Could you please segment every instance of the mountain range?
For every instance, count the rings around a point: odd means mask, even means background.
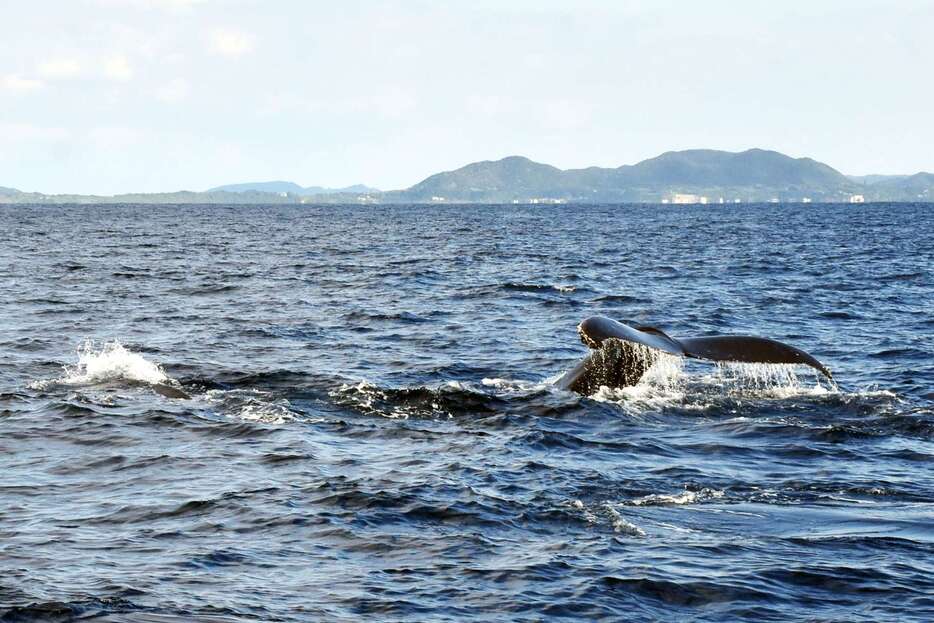
[[[738,152],[697,149],[667,152],[636,164],[610,168],[594,167],[564,170],[520,156],[472,163],[455,170],[437,173],[406,189],[383,192],[363,185],[335,189],[316,186],[306,187],[286,181],[231,184],[200,192],[181,191],[172,193],[130,194],[112,196],[56,195],[23,192],[0,186],[0,203],[420,203],[499,203],[720,202],[801,202],[893,201],[934,202],[934,174],[847,176],[828,165],[809,158],[793,158],[775,151],[754,149]]]
[[[586,202],[658,202],[676,194],[690,194],[718,199],[724,197],[746,201],[791,200],[807,196],[813,200],[843,200],[863,187],[831,167],[809,158],[794,159],[774,151],[751,149],[740,153],[711,150],[672,151],[636,164],[610,168],[595,167],[563,170],[518,156],[507,157],[501,160],[474,163],[453,171],[437,173],[399,194],[409,201],[449,200],[478,202],[508,202],[532,198]]]
[[[350,186],[342,188],[329,188],[318,186],[303,187],[293,182],[285,181],[272,181],[268,182],[241,183],[218,186],[205,192],[234,192],[238,193],[249,192],[285,193],[299,196],[307,196],[349,193],[380,193],[379,189],[360,184]]]

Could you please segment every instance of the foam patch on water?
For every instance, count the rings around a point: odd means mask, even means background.
[[[645,537],[646,533],[642,528],[623,517],[621,513],[609,502],[604,502],[595,506],[593,509],[589,508],[580,500],[571,500],[565,504],[576,511],[580,511],[588,524],[596,525],[601,523],[601,518],[609,522],[615,532],[635,537]]]
[[[519,395],[524,394],[531,394],[554,389],[554,383],[564,374],[558,374],[541,381],[534,381],[518,380],[498,378],[482,378],[481,383],[482,387],[490,388],[502,393]]]
[[[626,519],[620,514],[618,510],[609,503],[605,503],[604,507],[610,518],[614,531],[620,533],[636,537],[645,537],[646,533],[642,528]]]
[[[362,379],[359,383],[353,384],[343,383],[336,389],[330,392],[329,395],[341,402],[358,410],[371,415],[376,415],[393,419],[406,419],[412,414],[409,409],[398,407],[386,408],[383,404],[388,398],[386,393],[378,386]]]
[[[330,393],[338,402],[363,413],[393,419],[407,419],[411,417],[436,417],[449,418],[453,416],[446,407],[447,397],[468,396],[475,394],[464,382],[451,381],[434,388],[425,386],[394,388],[384,388],[368,381],[363,380],[355,384],[344,383]]]
[[[271,424],[279,424],[295,420],[296,414],[288,400],[284,399],[277,399],[269,393],[256,389],[250,390],[209,390],[203,396],[213,407],[216,411],[229,418],[242,421]]]
[[[725,492],[720,490],[704,488],[697,491],[693,491],[687,490],[679,494],[652,494],[631,500],[628,504],[638,506],[688,505],[710,500],[724,498]]]

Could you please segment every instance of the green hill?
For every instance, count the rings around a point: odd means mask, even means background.
[[[419,201],[441,200],[450,201],[488,201],[497,202],[524,201],[536,198],[575,201],[659,201],[675,193],[695,193],[757,201],[813,195],[815,200],[837,200],[859,190],[862,186],[829,166],[809,158],[792,158],[774,151],[752,149],[737,153],[712,150],[691,150],[665,153],[634,165],[625,165],[614,169],[595,167],[565,170],[517,156],[471,164],[456,170],[435,174],[395,196],[400,200]]]

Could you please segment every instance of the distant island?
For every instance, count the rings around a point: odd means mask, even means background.
[[[280,194],[284,193],[298,196],[310,196],[335,194],[366,193],[381,193],[379,189],[359,184],[341,188],[329,188],[318,186],[303,187],[293,182],[283,181],[272,181],[270,182],[242,183],[225,185],[213,188],[205,192],[211,193],[228,191],[237,193],[254,192],[273,193]]]
[[[674,203],[685,204],[771,202],[781,203],[894,201],[899,202],[934,202],[934,174],[847,176],[830,166],[809,158],[793,158],[775,151],[755,149],[738,152],[699,149],[667,152],[636,164],[610,168],[594,167],[564,170],[519,156],[473,163],[455,170],[437,173],[405,190],[382,191],[361,185],[333,189],[319,186],[304,187],[287,181],[230,184],[199,192],[140,193],[105,196],[57,194],[51,195],[0,187],[0,203],[123,203],[276,204],[319,203],[403,204],[412,203],[509,203],[514,204],[601,203]]]

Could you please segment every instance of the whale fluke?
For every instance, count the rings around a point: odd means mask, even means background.
[[[559,387],[587,395],[591,394],[601,386],[622,387],[635,385],[657,358],[658,351],[684,357],[709,360],[754,363],[801,364],[815,368],[832,381],[832,374],[824,365],[803,350],[768,338],[735,335],[674,339],[658,328],[647,326],[632,327],[605,317],[595,316],[582,321],[577,328],[582,342],[593,350],[586,358],[556,382]]]

